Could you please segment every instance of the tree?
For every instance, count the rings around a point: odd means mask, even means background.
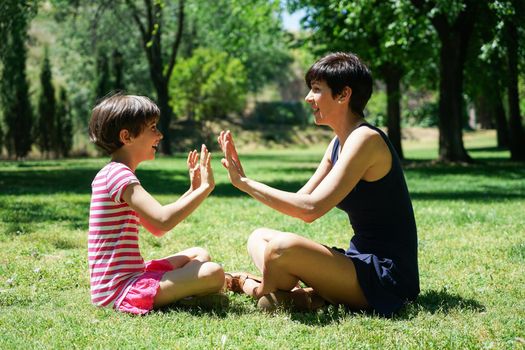
[[[29,99],[29,88],[26,78],[26,63],[27,51],[26,44],[28,22],[36,11],[36,1],[13,1],[0,2],[0,32],[2,40],[0,40],[0,56],[3,66],[0,87],[1,100],[3,109],[6,129],[5,134],[5,143],[9,155],[20,159],[28,155],[33,141],[31,135],[33,118],[31,105]]]
[[[157,102],[161,111],[160,127],[164,135],[162,141],[162,151],[166,154],[171,154],[171,144],[170,125],[173,113],[169,103],[168,84],[176,62],[177,55],[181,42],[184,25],[185,14],[184,16],[185,0],[179,0],[177,5],[177,29],[174,31],[169,44],[163,43],[164,17],[165,11],[168,7],[164,1],[160,0],[144,0],[145,7],[142,11],[133,0],[125,0],[125,2],[131,12],[132,17],[139,30],[142,41],[142,46],[146,55],[149,67],[150,76],[157,94]],[[166,52],[161,48],[167,47]]]
[[[464,67],[466,59],[466,54],[472,34],[474,23],[480,4],[478,0],[445,1],[411,0],[412,4],[429,19],[436,31],[441,45],[440,49],[439,122],[439,158],[443,161],[459,161],[468,162],[472,161],[464,146],[462,135],[464,108],[463,93]]]
[[[247,78],[244,68],[240,60],[230,57],[226,53],[209,49],[200,48],[195,50],[193,56],[178,63],[170,82],[170,92],[171,98],[170,102],[175,112],[181,115],[185,115],[196,121],[200,121],[224,117],[231,112],[241,112],[244,107],[245,102]]]
[[[97,59],[97,77],[95,89],[96,93],[96,98],[99,99],[105,96],[112,90],[111,85],[109,69],[109,65],[107,55],[103,52],[99,52]]]
[[[522,122],[519,101],[518,75],[519,47],[519,38],[523,36],[523,22],[525,19],[525,4],[521,1],[499,1],[502,6],[506,7],[503,14],[499,13],[503,19],[504,27],[504,38],[506,46],[508,78],[507,89],[509,120],[509,146],[512,160],[525,161],[525,133]]]
[[[427,68],[432,66],[427,64],[422,64],[429,56],[433,45],[429,45],[433,38],[424,21],[417,16],[413,8],[408,1],[372,1],[366,0],[331,2],[315,0],[294,0],[289,2],[294,10],[300,7],[306,8],[306,16],[303,21],[305,26],[312,31],[308,42],[312,42],[314,50],[319,54],[324,54],[328,51],[353,51],[366,61],[376,76],[385,82],[387,94],[387,124],[389,137],[400,158],[404,158],[401,143],[401,110],[400,106],[401,90],[401,82],[409,70],[419,70],[423,67]]]
[[[124,69],[124,58],[121,52],[117,49],[116,48],[113,52],[113,63],[114,79],[113,84],[114,90],[123,90],[125,89],[123,73]]]
[[[115,49],[133,51],[139,46],[145,57],[147,74],[155,92],[157,103],[161,111],[160,128],[164,136],[161,144],[163,153],[171,155],[171,146],[170,125],[173,113],[169,104],[168,85],[176,60],[181,43],[185,17],[185,0],[180,0],[176,2],[159,0],[124,0],[110,1],[102,0],[80,3],[76,0],[54,0],[53,3],[57,6],[60,18],[66,20],[71,17],[76,21],[79,13],[90,19],[90,24],[83,23],[84,18],[78,19],[79,24],[84,27],[84,31],[76,30],[68,33],[72,42],[78,37],[82,43],[90,42],[90,49],[84,54],[89,55],[96,49],[111,52]],[[148,95],[150,91],[142,88],[143,93]],[[133,56],[135,60],[137,55],[133,52]]]
[[[519,62],[525,62],[525,28],[523,24],[525,20],[525,2],[512,0],[491,0],[487,6],[483,6],[481,14],[483,18],[478,22],[476,30],[481,49],[474,62],[469,62],[471,79],[469,91],[474,91],[474,95],[482,95],[495,117],[495,122],[498,132],[498,146],[509,147],[512,160],[525,160],[525,135],[520,111],[518,78],[519,74]],[[508,124],[505,116],[504,105],[505,94],[507,98]]]
[[[56,136],[57,144],[56,153],[64,157],[68,157],[72,148],[73,140],[73,127],[70,110],[69,104],[67,96],[65,89],[61,88],[59,90],[59,97],[57,106],[56,119],[57,123],[56,132]]]
[[[48,54],[48,49],[46,48],[42,65],[40,78],[41,86],[41,91],[38,104],[38,117],[37,128],[35,131],[37,141],[41,152],[44,157],[49,157],[52,150],[55,150],[57,142],[56,135],[56,105],[55,92],[52,81],[52,75],[50,62]]]
[[[503,101],[507,75],[505,59],[500,41],[494,40],[497,35],[498,20],[494,11],[487,6],[482,6],[477,18],[474,29],[474,33],[467,52],[467,61],[465,67],[465,91],[475,107],[477,121],[482,129],[490,129],[495,127],[497,131],[497,145],[501,148],[507,148],[509,136]]]
[[[247,88],[252,92],[257,92],[269,82],[282,77],[288,66],[292,61],[280,18],[281,9],[279,0],[216,0],[207,2],[199,1],[193,2],[188,7],[188,21],[191,25],[192,43],[192,47],[204,47],[227,53],[241,61],[247,75]]]

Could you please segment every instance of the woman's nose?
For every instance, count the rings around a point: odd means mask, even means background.
[[[305,96],[305,101],[309,103],[312,99],[312,95],[311,97],[312,93],[310,89],[309,93]]]

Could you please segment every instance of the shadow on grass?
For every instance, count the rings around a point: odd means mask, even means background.
[[[446,182],[455,183],[457,189],[436,188],[418,191],[417,187],[411,189],[411,198],[425,200],[455,200],[476,201],[520,199],[525,197],[525,173],[525,166],[521,163],[504,160],[490,160],[467,165],[461,164],[447,164],[424,161],[409,161],[405,166],[406,178],[415,182],[450,175]],[[85,165],[75,163],[71,166],[59,163],[46,163],[31,165],[27,164],[0,170],[0,193],[4,195],[44,195],[58,193],[81,194],[90,195],[92,181],[99,169],[99,164],[90,164],[86,161]],[[315,168],[310,165],[293,163],[308,160],[308,158],[300,159],[287,155],[251,155],[244,158],[253,165],[258,163],[260,171],[271,173],[274,178],[279,174],[295,176],[294,180],[277,180],[265,181],[267,185],[286,191],[296,191],[302,187]],[[185,192],[190,184],[186,169],[143,169],[139,168],[136,173],[144,187],[154,195],[174,194],[179,195]],[[211,196],[228,197],[244,196],[244,194],[228,183],[218,183]],[[476,182],[476,177],[491,181],[489,185]],[[275,160],[268,165],[261,164],[261,160]],[[275,167],[281,163],[285,166]],[[43,164],[48,165],[47,169]]]
[[[420,313],[428,313],[435,314],[437,313],[448,314],[454,311],[464,311],[483,312],[486,310],[484,305],[483,305],[475,299],[465,298],[457,294],[450,293],[445,290],[429,290],[421,294],[415,302],[409,304],[399,312],[400,313],[394,317],[400,319],[406,319],[415,317]]]
[[[446,315],[454,311],[463,311],[484,312],[486,307],[474,299],[464,298],[459,295],[450,293],[445,290],[429,290],[420,295],[416,301],[407,305],[391,318],[381,316],[373,312],[357,311],[353,311],[342,305],[329,305],[316,311],[302,312],[298,312],[287,309],[280,309],[275,312],[287,314],[290,319],[307,325],[316,326],[325,326],[341,322],[350,317],[363,316],[381,319],[404,320],[412,319],[422,313],[426,313],[435,314],[440,313]],[[253,302],[253,300],[240,301],[230,297],[229,306],[222,305],[210,306],[183,306],[174,304],[155,311],[159,313],[185,312],[193,316],[212,316],[220,318],[225,318],[232,315],[241,316],[254,313],[253,307],[247,306],[247,302]],[[255,310],[255,312],[264,312]]]
[[[212,316],[220,318],[225,318],[233,314],[237,316],[247,315],[253,313],[253,309],[246,305],[247,302],[253,302],[252,299],[240,302],[235,298],[229,297],[228,302],[225,306],[222,302],[215,305],[195,305],[187,306],[189,305],[172,304],[155,311],[156,313],[185,312],[193,316]]]
[[[445,290],[435,291],[437,290],[429,290],[420,295],[416,301],[407,305],[391,318],[393,320],[404,320],[411,319],[422,313],[428,313],[433,314],[440,313],[446,315],[454,311],[463,311],[484,312],[486,307],[474,299],[464,298],[459,295],[450,293]],[[337,306],[331,305],[315,312],[307,312],[301,313],[288,311],[292,319],[305,324],[323,326],[342,321],[346,318],[361,315],[389,319],[372,312],[360,312],[352,311],[341,305]]]

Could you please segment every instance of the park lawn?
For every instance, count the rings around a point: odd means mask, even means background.
[[[494,133],[481,132],[465,134],[466,147],[477,162],[472,165],[445,165],[428,162],[437,155],[435,142],[406,142],[406,175],[418,223],[421,296],[392,319],[348,311],[341,307],[332,306],[311,314],[282,311],[267,315],[257,310],[253,301],[243,296],[230,295],[230,307],[223,310],[172,308],[137,317],[97,308],[90,305],[86,245],[91,180],[107,159],[77,159],[53,161],[0,162],[0,349],[23,348],[91,348],[292,349],[362,349],[434,348],[439,349],[524,349],[525,343],[525,165],[508,161],[508,152],[496,150]],[[300,233],[319,242],[341,247],[347,247],[351,232],[346,215],[336,208],[310,225],[282,215],[265,207],[232,187],[219,163],[219,154],[214,154],[214,167],[217,186],[210,198],[188,219],[161,239],[141,231],[141,249],[145,259],[159,258],[191,246],[203,246],[228,271],[245,270],[256,272],[246,253],[245,242],[250,232],[260,226]],[[247,175],[282,189],[297,190],[313,172],[324,151],[319,146],[305,149],[255,150],[241,155]],[[176,199],[188,186],[184,155],[144,163],[136,171],[143,185],[163,203]]]

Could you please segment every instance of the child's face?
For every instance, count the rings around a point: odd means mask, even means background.
[[[133,138],[133,141],[131,145],[133,154],[139,157],[139,161],[147,160],[151,160],[155,158],[155,153],[158,151],[160,142],[163,137],[162,133],[157,129],[157,120],[151,120],[146,126],[143,130],[137,137]]]

